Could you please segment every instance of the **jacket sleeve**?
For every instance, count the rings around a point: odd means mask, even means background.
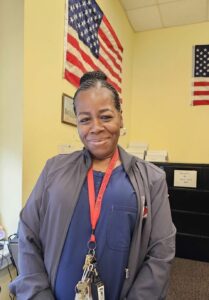
[[[150,185],[151,217],[150,221],[151,223],[151,231],[147,250],[147,254],[127,297],[128,300],[145,300],[149,299],[156,300],[161,300],[166,298],[168,287],[170,269],[171,263],[175,255],[175,241],[176,229],[172,222],[166,182],[165,178],[165,174],[160,174],[160,178],[156,180]],[[145,228],[145,234],[147,234]]]
[[[40,211],[43,198],[45,183],[46,179],[47,167],[45,167],[36,184],[27,202],[20,215],[18,234],[18,266],[19,274],[15,280],[9,286],[11,293],[15,295],[17,300],[27,300],[31,299],[36,300],[53,300],[55,299],[51,290],[47,273],[45,267],[43,257],[43,251],[40,239],[39,240],[40,224]]]

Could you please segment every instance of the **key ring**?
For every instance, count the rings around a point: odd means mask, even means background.
[[[91,241],[90,239],[87,243],[87,248],[88,246],[89,253],[93,253],[94,255],[96,248],[96,241]]]

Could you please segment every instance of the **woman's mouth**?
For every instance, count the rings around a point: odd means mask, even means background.
[[[104,144],[107,140],[107,138],[103,138],[105,139],[92,139],[88,141],[88,144],[96,145],[100,145]]]

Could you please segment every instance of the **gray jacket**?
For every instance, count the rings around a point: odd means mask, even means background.
[[[88,151],[84,150],[65,155],[59,155],[47,161],[46,165],[39,178],[25,206],[20,215],[19,232],[19,264],[20,274],[10,285],[11,292],[17,296],[17,300],[54,300],[53,291],[56,277],[56,273],[67,232],[78,198],[88,170],[91,164],[91,159]],[[120,157],[125,170],[128,175],[137,195],[139,212],[132,239],[128,264],[129,274],[123,285],[120,299],[135,300],[158,300],[165,299],[167,291],[171,262],[175,255],[175,237],[176,231],[171,219],[165,175],[163,171],[152,164],[139,159],[127,153],[119,146]],[[143,217],[144,205],[148,208],[147,218]]]

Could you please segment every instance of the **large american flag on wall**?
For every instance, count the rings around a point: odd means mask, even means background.
[[[101,70],[107,75],[109,81],[116,89],[120,94],[121,92],[122,58],[123,48],[115,32],[107,19],[95,0],[67,0],[66,3],[65,25],[64,64],[64,78],[77,87],[78,87],[80,78],[86,71]]]
[[[197,105],[209,105],[209,45],[195,45],[193,51],[193,79],[192,86],[193,84],[192,93],[192,105],[196,106]]]

